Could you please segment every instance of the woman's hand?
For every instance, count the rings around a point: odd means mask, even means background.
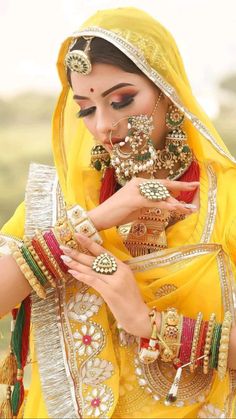
[[[199,186],[199,182],[187,182],[173,181],[165,179],[157,180],[167,188],[172,196],[164,201],[156,202],[149,200],[140,194],[139,188],[139,184],[149,179],[137,178],[133,178],[132,180],[126,183],[126,185],[97,207],[87,213],[98,231],[107,229],[116,226],[128,223],[137,220],[142,213],[142,211],[152,208],[159,208],[165,210],[173,211],[188,215],[192,213],[193,209],[188,208],[183,204],[174,198],[174,196],[178,196],[181,191],[191,191],[195,189]]]
[[[76,234],[78,240],[81,245],[90,252],[91,256],[63,246],[61,248],[66,256],[62,256],[63,261],[69,268],[69,273],[75,278],[93,288],[101,295],[109,307],[115,318],[122,328],[132,335],[145,337],[149,338],[151,334],[151,328],[148,314],[150,310],[143,300],[137,285],[133,274],[130,268],[124,263],[115,258],[117,265],[117,269],[115,273],[111,275],[99,274],[92,269],[92,264],[96,257],[105,252],[113,256],[104,248],[85,236]]]

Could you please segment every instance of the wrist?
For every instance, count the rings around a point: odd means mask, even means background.
[[[150,339],[152,331],[152,328],[150,319],[149,315],[150,311],[150,308],[145,304],[144,308],[141,312],[139,309],[139,314],[135,317],[135,321],[132,328],[133,329],[132,334],[139,337]],[[161,326],[161,315],[158,311],[156,314],[156,318],[157,330],[159,333]]]

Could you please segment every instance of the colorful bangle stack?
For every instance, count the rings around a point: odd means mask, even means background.
[[[84,210],[77,206],[72,209],[67,211],[72,220],[72,224],[68,218],[58,220],[54,228],[44,231],[36,230],[35,236],[31,239],[26,237],[23,244],[19,248],[16,244],[12,249],[12,254],[21,270],[31,286],[40,298],[46,298],[46,291],[45,289],[48,284],[55,288],[58,280],[64,281],[72,277],[68,274],[68,268],[64,263],[61,257],[63,253],[60,247],[61,245],[68,246],[84,253],[89,252],[82,248],[74,236],[75,231],[86,234],[94,240],[101,243],[101,240],[98,235],[95,228],[89,220]]]

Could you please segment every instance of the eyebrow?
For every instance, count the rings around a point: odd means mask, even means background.
[[[101,95],[103,97],[107,96],[109,94],[114,91],[123,87],[130,86],[134,86],[133,84],[127,83],[120,83],[103,92]],[[78,95],[74,95],[72,99],[79,100],[90,99],[87,97]]]

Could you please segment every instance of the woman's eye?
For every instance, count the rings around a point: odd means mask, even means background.
[[[92,108],[82,109],[75,115],[79,118],[85,117],[92,114],[95,110],[96,108],[94,107],[90,107]]]
[[[126,98],[119,102],[112,102],[111,104],[114,109],[120,109],[127,106],[133,102],[134,100],[134,96],[129,96],[131,97],[126,97]]]

